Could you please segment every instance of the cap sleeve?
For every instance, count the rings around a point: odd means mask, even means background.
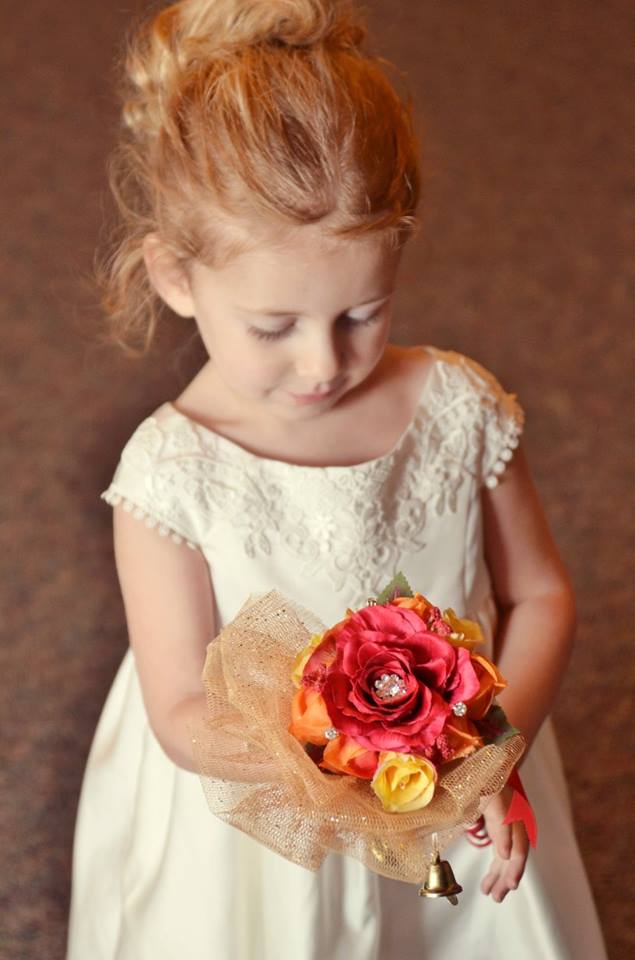
[[[170,435],[166,433],[155,416],[151,416],[141,423],[124,447],[112,481],[108,488],[101,494],[101,498],[112,506],[120,504],[137,519],[143,520],[149,528],[155,528],[160,536],[168,537],[176,543],[184,543],[194,549],[199,545],[195,519],[190,516],[186,504],[186,498],[179,496],[178,474],[175,470],[178,451],[170,450]]]
[[[463,357],[466,370],[479,395],[481,415],[482,441],[482,451],[480,459],[480,483],[490,489],[495,488],[519,444],[524,425],[524,412],[515,395],[504,390],[497,378],[475,361]]]

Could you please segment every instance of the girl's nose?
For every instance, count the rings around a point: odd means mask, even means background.
[[[333,333],[306,338],[300,348],[296,363],[297,373],[304,383],[313,388],[327,384],[335,379],[341,368],[341,358],[339,348]]]

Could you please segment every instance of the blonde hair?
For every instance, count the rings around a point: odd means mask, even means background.
[[[232,228],[237,224],[299,225],[321,223],[333,235],[354,237],[381,231],[400,244],[413,228],[419,189],[418,153],[408,105],[401,100],[385,74],[385,62],[363,53],[364,30],[347,0],[181,0],[142,24],[131,39],[125,64],[126,83],[123,113],[126,132],[111,161],[111,183],[121,216],[121,235],[101,274],[113,340],[146,353],[154,336],[160,302],[151,287],[143,260],[143,240],[155,232],[180,263],[198,259],[214,266],[238,251],[246,233]]]

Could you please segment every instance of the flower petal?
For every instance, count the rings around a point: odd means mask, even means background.
[[[434,766],[425,758],[391,752],[380,753],[377,769],[371,783],[372,789],[379,798],[385,810],[392,812],[410,812],[418,810],[429,804],[433,797],[437,778],[437,772]]]
[[[341,735],[335,739],[329,742],[324,752],[320,766],[332,772],[347,774],[364,779],[372,779],[376,769],[379,755],[377,751],[370,750],[358,744],[352,738]]]
[[[302,686],[296,693],[291,706],[292,721],[288,728],[289,732],[298,740],[303,743],[310,743],[318,745],[326,745],[328,741],[324,734],[327,729],[333,726],[324,700],[318,692],[308,687]]]

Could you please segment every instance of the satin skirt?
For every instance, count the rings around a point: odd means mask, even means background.
[[[417,887],[378,877],[353,860],[332,853],[316,873],[291,864],[211,815],[198,777],[175,766],[162,751],[148,725],[132,654],[126,653],[97,728],[84,779],[75,834],[72,895],[67,960],[375,960],[445,960],[454,956],[482,960],[603,960],[607,957],[588,884],[575,839],[561,764],[550,724],[546,722],[523,766],[523,780],[538,819],[539,839],[519,888],[498,905],[478,889],[492,855],[489,849],[474,848],[463,837],[444,852],[464,890],[457,907],[418,897]]]

